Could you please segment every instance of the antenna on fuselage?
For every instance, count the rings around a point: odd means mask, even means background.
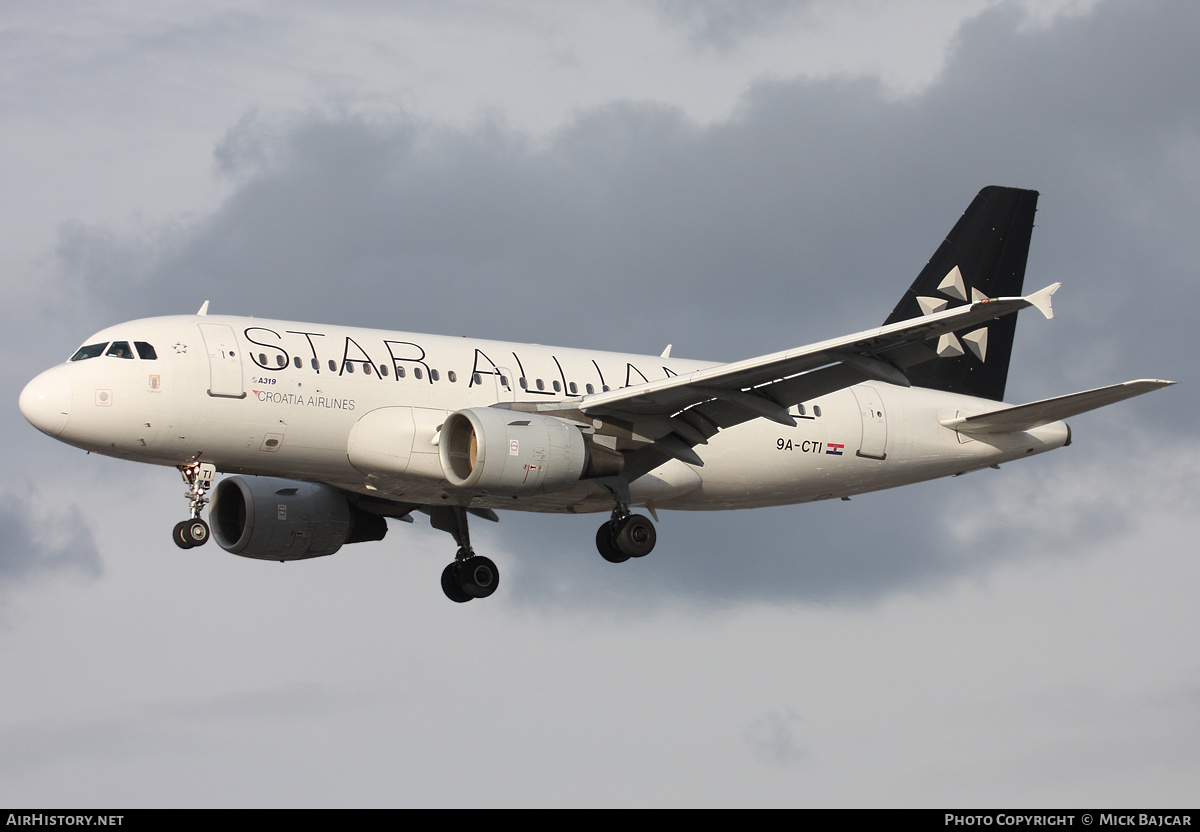
[[[209,301],[205,300],[200,308],[196,314],[200,316],[206,316],[208,311]]]

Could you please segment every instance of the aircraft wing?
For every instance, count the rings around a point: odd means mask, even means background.
[[[949,338],[961,350],[953,333],[984,325],[989,321],[1032,306],[1052,318],[1051,297],[1060,285],[1056,283],[1026,297],[988,299],[798,348],[567,401],[513,406],[585,421],[597,419],[616,424],[626,432],[627,450],[653,443],[658,451],[696,465],[704,464],[691,448],[704,443],[719,430],[761,417],[794,427],[788,408],[866,380],[883,381],[905,387],[910,386],[900,368],[937,355],[926,342]]]

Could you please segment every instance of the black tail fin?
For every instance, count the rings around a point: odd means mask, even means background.
[[[936,310],[964,305],[979,298],[1021,297],[1038,191],[990,186],[980,192],[885,322],[887,324],[912,319]],[[943,343],[942,358],[921,361],[916,355],[905,361],[904,372],[913,385],[997,400],[1003,399],[1017,318],[1010,314],[990,323],[982,336],[980,329],[963,338],[968,348],[953,339]],[[937,358],[931,349],[925,358]]]

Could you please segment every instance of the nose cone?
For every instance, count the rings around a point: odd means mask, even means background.
[[[53,437],[60,435],[66,427],[69,416],[72,398],[70,378],[61,369],[51,369],[41,374],[26,385],[19,398],[19,406],[22,413],[31,424],[41,431]]]

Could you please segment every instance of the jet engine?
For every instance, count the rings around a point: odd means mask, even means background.
[[[569,487],[581,478],[619,473],[621,458],[614,452],[608,452],[614,459],[605,456],[602,449],[589,449],[581,431],[576,425],[559,418],[499,408],[468,408],[451,414],[443,424],[439,441],[439,456],[444,475],[451,484],[458,487],[520,495],[550,492]]]
[[[222,479],[214,491],[210,509],[211,528],[217,543],[225,550],[244,557],[284,561],[309,558],[333,554],[344,544],[382,539],[388,530],[384,517],[363,511],[350,503],[342,492],[324,485],[267,477],[232,476]]]

